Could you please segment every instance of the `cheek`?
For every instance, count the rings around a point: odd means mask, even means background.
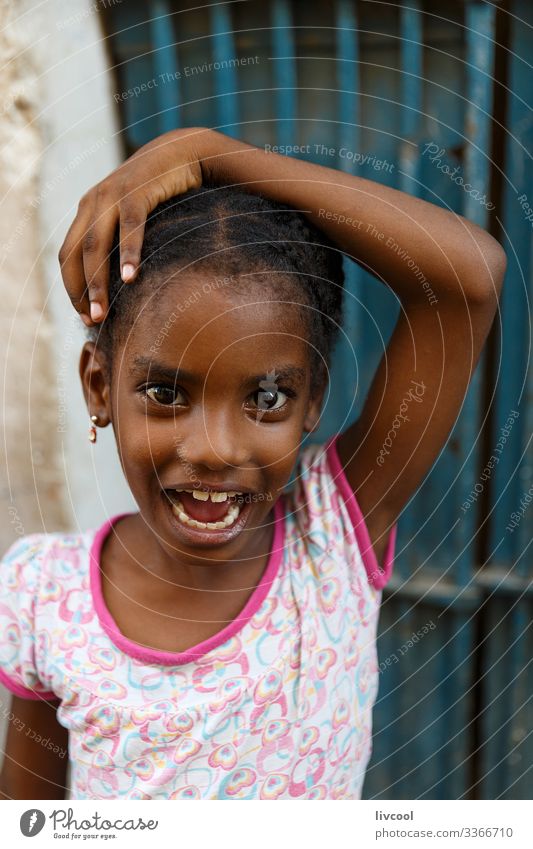
[[[264,428],[261,434],[261,438],[256,455],[259,463],[264,468],[265,472],[270,478],[285,482],[289,477],[296,462],[301,441],[302,429],[299,422],[286,423],[281,427],[274,426],[270,429]]]
[[[164,463],[177,457],[177,449],[176,430],[171,420],[167,422],[147,419],[145,415],[136,415],[119,417],[118,424],[115,428],[118,449],[124,471],[130,483],[134,475],[142,472],[144,476],[156,473]]]

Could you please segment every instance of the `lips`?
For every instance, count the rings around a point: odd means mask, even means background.
[[[178,532],[183,542],[196,547],[209,547],[225,544],[241,533],[247,522],[249,513],[252,506],[244,494],[239,498],[228,499],[224,502],[203,502],[195,500],[195,505],[212,503],[212,507],[224,508],[228,511],[223,518],[213,522],[204,522],[194,519],[187,514],[180,499],[183,495],[183,491],[179,492],[175,490],[163,490],[162,495],[167,507],[168,514],[172,517],[171,522],[174,530]]]

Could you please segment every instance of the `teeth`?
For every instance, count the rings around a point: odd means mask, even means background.
[[[209,492],[197,490],[194,490],[192,493],[194,499],[202,501],[207,501],[209,498]]]
[[[229,508],[227,513],[224,518],[216,522],[200,522],[188,516],[181,502],[177,498],[176,503],[173,503],[172,508],[173,512],[183,524],[200,529],[221,529],[233,525],[240,513],[240,506],[237,504],[232,504]]]
[[[196,490],[177,490],[177,492],[183,491],[187,493],[192,494],[194,499],[205,502],[210,498],[212,502],[217,503],[225,502],[230,497],[234,497],[242,494],[234,491],[221,492]]]

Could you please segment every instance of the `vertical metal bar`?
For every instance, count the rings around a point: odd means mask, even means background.
[[[492,104],[492,76],[494,61],[495,8],[470,2],[465,9],[466,56],[466,103],[464,132],[467,139],[465,162],[465,180],[481,193],[488,192],[490,181],[491,116]],[[471,676],[468,656],[473,644],[473,627],[471,622],[465,621],[458,610],[456,616],[461,638],[455,637],[450,648],[450,663],[454,673],[450,683],[452,692],[465,694],[450,713],[448,723],[450,744],[447,748],[449,760],[448,777],[442,786],[455,799],[464,792],[467,773],[465,766],[467,757],[473,753],[465,747],[463,731],[466,707],[473,696],[468,693]],[[462,468],[459,474],[459,486],[455,490],[460,496],[467,497],[477,483],[479,471],[477,459],[483,446],[480,436],[482,400],[482,387],[481,372],[484,364],[480,364],[473,377],[454,436],[458,436],[461,447]],[[473,580],[475,547],[472,543],[475,530],[475,511],[462,514],[456,530],[457,551],[461,553],[454,568],[455,580],[461,587]],[[487,209],[470,195],[464,194],[464,215],[481,226],[487,225]]]
[[[533,538],[533,504],[531,500],[533,493],[533,356],[531,352],[531,320],[524,303],[524,309],[522,313],[522,332],[515,343],[518,349],[515,354],[524,364],[520,369],[520,373],[525,369],[525,384],[520,406],[522,418],[521,427],[522,438],[520,444],[521,457],[517,477],[518,496],[514,510],[520,510],[520,523],[514,533],[514,545],[512,550],[513,562],[517,564],[517,573],[533,578],[533,553],[530,542]],[[529,246],[529,262],[525,269],[526,279],[527,301],[530,306],[533,301],[533,240],[530,235]],[[528,199],[533,206],[533,174],[530,175]],[[523,555],[529,545],[529,555]]]
[[[445,725],[447,737],[450,741],[449,750],[450,765],[444,784],[446,791],[444,798],[460,798],[467,789],[468,774],[466,766],[472,747],[465,743],[465,724],[472,714],[474,675],[472,663],[474,640],[474,632],[470,610],[459,609],[454,614],[453,607],[448,619],[453,635],[448,658],[449,667],[453,672],[447,688],[450,703],[456,702],[448,714],[449,720]]]
[[[513,16],[510,24],[509,55],[508,107],[505,124],[508,129],[503,167],[506,180],[503,216],[508,262],[507,278],[500,301],[502,325],[501,348],[493,433],[493,446],[502,438],[506,439],[492,480],[490,549],[497,547],[495,558],[516,576],[533,577],[532,539],[533,535],[533,504],[520,503],[533,482],[533,362],[531,355],[530,307],[533,296],[533,253],[532,226],[522,202],[533,204],[533,173],[530,154],[533,144],[533,117],[528,104],[533,83],[531,32],[533,9],[529,0],[515,0],[512,6]],[[490,671],[484,683],[483,700],[495,702],[482,718],[483,752],[481,798],[529,798],[532,740],[528,737],[531,727],[531,599],[524,598],[509,611],[516,597],[506,595],[504,584],[490,601],[486,616],[495,623],[503,619],[490,637],[485,665]],[[520,413],[506,433],[501,430],[514,410]],[[518,524],[512,529],[512,515],[516,510]]]
[[[528,779],[524,773],[529,763],[525,757],[509,754],[522,741],[522,755],[531,750],[530,732],[531,728],[531,688],[529,682],[531,678],[531,601],[526,599],[515,604],[515,596],[502,594],[489,601],[492,621],[499,624],[488,639],[484,664],[483,693],[484,701],[491,706],[483,713],[484,745],[482,752],[480,797],[488,799],[503,798],[520,798],[520,782],[506,795],[505,790],[514,782],[515,778],[523,776],[522,785],[525,789]],[[512,603],[513,611],[508,613]]]
[[[358,151],[360,147],[359,80],[359,56],[357,6],[350,0],[338,0],[335,11],[336,39],[336,74],[338,90],[337,156],[336,167],[340,170],[353,171],[353,162],[346,156],[340,155],[342,150]],[[356,409],[362,399],[356,395],[355,406],[345,390],[346,379],[353,381],[354,390],[357,390],[358,376],[357,352],[362,348],[362,311],[361,300],[362,294],[361,269],[355,263],[344,259],[345,278],[344,291],[344,333],[339,340],[333,365],[331,385],[334,393],[328,405],[328,425],[335,421],[337,429],[345,429],[349,422],[356,418]]]
[[[138,10],[124,4],[119,13],[117,8],[109,6],[107,12],[111,17],[112,23],[108,30],[112,34],[110,38],[113,43],[110,47],[118,63],[118,79],[124,92],[154,75],[152,56],[139,56],[139,41],[144,40],[144,27],[139,21]],[[145,107],[142,97],[126,97],[120,101],[120,111],[123,118],[122,129],[129,149],[136,149],[148,140],[148,135],[145,118]]]
[[[527,372],[524,392],[521,405],[523,418],[522,429],[523,438],[521,447],[523,452],[523,456],[520,463],[520,499],[530,497],[533,492],[533,357],[531,353],[531,332],[530,319],[527,323],[529,353],[528,362],[525,367]],[[517,531],[516,546],[513,552],[515,560],[521,557],[533,538],[533,504],[528,502],[523,516]],[[528,301],[530,305],[533,301],[533,239],[530,238],[530,247],[529,266],[526,285],[528,292]],[[521,573],[533,577],[533,553],[530,546],[530,555],[522,557]],[[523,356],[523,361],[526,360],[526,335],[524,331],[520,352]],[[533,174],[530,183],[530,202],[533,206]]]
[[[227,66],[217,69],[214,78],[216,119],[217,127],[221,128],[227,134],[233,136],[238,132],[240,123],[238,99],[238,75],[234,65],[229,65],[228,62],[236,57],[230,9],[226,6],[217,4],[210,7],[213,47],[213,63],[226,63]]]
[[[359,150],[360,144],[360,111],[358,97],[360,89],[358,32],[358,15],[356,4],[349,0],[338,0],[336,7],[336,58],[337,82],[339,87],[338,98],[339,119],[338,128],[338,152],[344,147],[355,150]],[[348,158],[339,155],[337,166],[340,170],[351,171],[353,166]]]
[[[510,697],[503,705],[506,716],[511,716],[506,737],[506,786],[511,785],[517,777],[521,775],[527,767],[527,762],[525,758],[508,755],[526,736],[530,732],[531,728],[527,721],[528,708],[527,701],[531,704],[531,671],[528,667],[531,657],[527,650],[527,643],[531,644],[530,636],[531,632],[531,604],[527,599],[518,603],[512,613],[512,620],[510,630],[510,672],[511,690]],[[529,688],[528,685],[528,671],[529,673]],[[511,798],[515,795],[511,791]],[[522,751],[526,748],[524,744]]]
[[[469,183],[482,195],[489,192],[490,164],[489,160],[492,98],[492,77],[494,58],[495,6],[469,3],[465,11],[466,37],[466,65],[467,69],[466,94],[465,135],[468,141],[465,158],[465,183]],[[477,483],[478,468],[476,462],[481,446],[480,433],[481,372],[484,364],[483,357],[472,380],[456,432],[461,443],[470,455],[465,461],[460,475],[461,495],[467,496]],[[462,515],[457,527],[457,540],[458,550],[464,550],[457,563],[457,582],[464,586],[471,578],[475,511],[471,510]],[[487,226],[487,209],[479,200],[464,192],[464,215],[481,226]]]
[[[297,80],[295,62],[295,49],[292,26],[292,18],[289,0],[272,0],[272,40],[274,52],[272,59],[274,67],[273,73],[276,91],[276,112],[278,145],[289,145],[297,143],[296,137],[297,127],[296,121],[297,107]]]
[[[123,106],[125,115],[125,124],[124,128],[129,142],[133,148],[137,148],[148,142],[150,137],[146,124],[146,110],[144,104],[139,97],[132,97],[126,99]],[[139,76],[138,63],[133,56],[128,58],[124,65],[124,86],[126,90],[133,87],[138,84]],[[152,72],[150,61],[146,65],[146,74],[140,78],[143,80]]]
[[[154,47],[153,60],[155,85],[154,90],[158,127],[160,133],[166,132],[179,126],[179,106],[181,102],[177,54],[172,23],[170,3],[165,0],[153,0],[152,7],[152,15],[150,21],[150,35]]]
[[[466,9],[467,47],[467,108],[465,128],[465,134],[469,143],[466,148],[465,161],[465,168],[469,182],[483,194],[489,189],[490,166],[490,144],[492,97],[493,93],[492,76],[494,60],[495,6],[469,3]],[[465,193],[464,215],[482,227],[487,227],[488,210],[473,194]]]
[[[503,541],[498,550],[499,559],[511,564],[518,574],[533,576],[533,556],[522,554],[533,537],[533,505],[526,502],[533,479],[533,369],[531,321],[529,317],[533,298],[533,226],[523,202],[533,207],[533,171],[531,160],[533,144],[533,115],[528,105],[533,84],[531,32],[533,9],[530,3],[520,0],[514,13],[518,16],[511,25],[509,97],[507,124],[509,131],[507,137],[505,171],[509,181],[505,199],[504,220],[510,243],[508,247],[508,273],[501,300],[503,324],[501,354],[497,401],[497,432],[494,437],[495,442],[513,410],[518,413],[495,472],[493,501],[498,502],[493,521],[493,544],[497,544],[503,535]]]
[[[504,172],[507,178],[504,199],[503,221],[509,241],[504,244],[508,257],[507,279],[500,301],[502,328],[498,366],[499,372],[496,396],[492,445],[496,447],[499,439],[506,439],[492,478],[490,533],[490,549],[497,547],[497,559],[510,564],[515,562],[532,536],[533,508],[528,522],[527,512],[517,528],[505,529],[533,479],[533,444],[526,445],[533,431],[533,361],[531,355],[531,332],[529,316],[533,294],[533,258],[532,223],[528,221],[518,199],[523,195],[533,206],[533,174],[530,151],[533,147],[533,115],[528,105],[533,79],[533,72],[526,61],[532,58],[530,31],[533,9],[523,2],[517,13],[525,23],[521,26],[514,22],[511,26],[508,112],[506,122],[508,130],[505,148]],[[527,557],[516,568],[527,575]],[[519,413],[517,418],[511,415],[514,411]],[[507,432],[501,430],[507,424]]]
[[[401,57],[402,67],[401,88],[402,92],[401,133],[403,141],[400,149],[401,189],[412,194],[418,194],[419,185],[412,178],[418,178],[419,166],[419,153],[417,148],[412,142],[418,142],[422,101],[423,46],[422,17],[418,0],[407,0],[407,5],[402,5],[400,18],[401,32]]]
[[[407,5],[402,5],[400,12],[401,78],[401,140],[399,153],[400,189],[414,195],[419,195],[419,186],[416,181],[419,176],[419,151],[415,144],[418,140],[422,102],[422,80],[423,52],[422,17],[418,0],[408,0]],[[411,541],[419,547],[421,521],[412,506],[403,512],[401,520],[401,537],[407,541]],[[434,534],[436,522],[431,521],[427,533]],[[431,541],[427,540],[426,550],[431,551],[433,547]]]

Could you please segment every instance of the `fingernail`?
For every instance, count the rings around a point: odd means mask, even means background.
[[[91,302],[90,307],[90,312],[92,320],[95,321],[103,316],[103,310],[100,304],[96,302]]]
[[[135,266],[130,263],[125,263],[122,267],[122,278],[125,283],[132,279],[135,273]]]

